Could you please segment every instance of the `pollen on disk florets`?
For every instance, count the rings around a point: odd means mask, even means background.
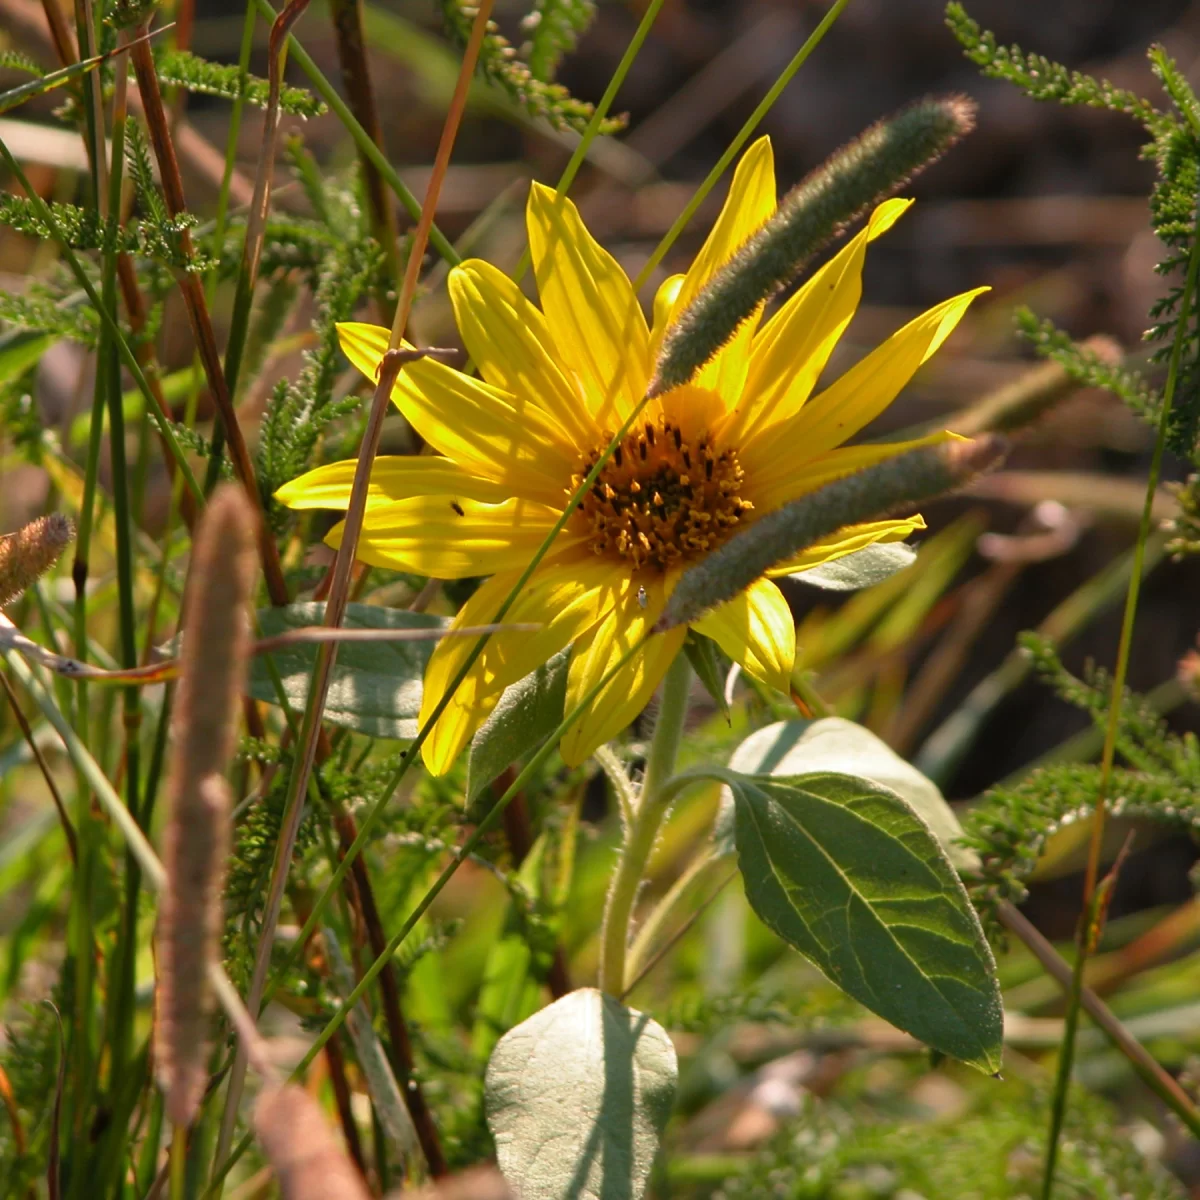
[[[715,450],[706,434],[689,441],[678,424],[661,417],[634,427],[620,443],[577,508],[590,533],[590,546],[596,555],[611,554],[626,560],[634,570],[651,566],[663,571],[672,565],[707,553],[719,546],[753,507],[740,495],[744,473],[734,450]],[[585,459],[571,481],[570,492],[577,488],[598,460],[603,447],[596,448]]]

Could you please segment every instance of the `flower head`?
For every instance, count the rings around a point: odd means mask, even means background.
[[[858,305],[866,246],[902,216],[911,202],[893,199],[876,208],[867,226],[764,323],[756,312],[690,382],[651,399],[620,443],[508,613],[508,621],[541,624],[537,633],[494,634],[423,745],[425,764],[437,774],[447,770],[506,688],[569,645],[568,711],[653,627],[680,573],[761,515],[844,475],[949,434],[904,443],[842,446],[881,412],[955,327],[979,289],[952,298],[919,316],[814,397],[817,380]],[[629,278],[586,229],[572,201],[534,183],[526,213],[540,309],[504,274],[484,261],[468,260],[450,272],[449,289],[461,334],[483,380],[428,360],[408,365],[393,390],[395,403],[437,454],[376,460],[358,556],[367,562],[440,578],[491,575],[459,612],[455,625],[488,622],[616,432],[643,399],[664,334],[709,279],[776,208],[770,140],[762,138],[741,159],[721,215],[689,271],[660,286],[648,325]],[[787,692],[795,651],[795,623],[773,578],[830,561],[875,542],[901,540],[924,524],[919,516],[852,526],[783,564],[694,625],[755,678]],[[605,687],[562,740],[566,761],[576,764],[626,726],[651,696],[687,633],[683,627],[652,637]],[[316,469],[279,490],[278,499],[295,508],[346,508],[355,464],[351,461]],[[422,720],[434,709],[472,648],[467,638],[440,642],[426,670]],[[382,327],[339,325],[343,349],[358,368],[372,378],[389,339]]]

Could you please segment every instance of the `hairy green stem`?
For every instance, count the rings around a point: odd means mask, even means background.
[[[644,780],[632,822],[623,828],[623,843],[606,901],[601,938],[600,987],[614,996],[619,996],[624,990],[627,951],[633,908],[662,821],[669,806],[662,787],[673,773],[687,712],[691,673],[687,657],[679,653],[664,676],[660,708],[648,756]]]
[[[801,66],[816,48],[850,0],[836,0],[823,19],[788,64],[746,121],[651,255],[634,282],[635,289],[641,289],[695,214],[705,198],[724,173]]]
[[[631,986],[630,982],[641,975],[651,952],[670,919],[691,893],[693,886],[718,859],[711,844],[706,844],[696,855],[646,917],[633,940],[628,952],[623,991],[627,992]]]

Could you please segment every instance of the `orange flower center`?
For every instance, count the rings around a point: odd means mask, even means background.
[[[595,554],[614,554],[630,563],[634,571],[648,565],[663,571],[675,563],[702,556],[722,544],[753,506],[739,495],[743,477],[742,468],[733,450],[714,451],[706,434],[690,444],[677,425],[662,417],[630,431],[614,452],[577,508],[590,531],[590,544]],[[602,446],[589,453],[572,479],[569,491],[575,491],[600,457]]]

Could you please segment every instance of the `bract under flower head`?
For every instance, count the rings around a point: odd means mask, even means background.
[[[508,622],[540,624],[540,631],[493,635],[423,745],[429,770],[446,772],[507,687],[569,645],[568,711],[653,627],[680,573],[757,517],[849,473],[949,434],[895,444],[842,445],[878,415],[953,330],[980,288],[955,297],[920,315],[814,397],[815,384],[858,305],[866,246],[898,220],[911,202],[891,199],[877,208],[865,228],[764,323],[756,312],[690,382],[647,403],[507,614]],[[774,210],[776,193],[771,142],[763,137],[741,159],[720,217],[686,275],[671,277],[659,288],[649,326],[629,278],[586,229],[573,202],[536,183],[531,189],[527,221],[540,309],[499,269],[472,259],[453,269],[448,284],[460,332],[482,380],[427,359],[408,366],[395,386],[394,401],[437,456],[381,458],[375,464],[358,556],[366,562],[441,578],[490,575],[454,619],[457,626],[490,622],[539,545],[564,513],[568,499],[644,396],[664,333],[717,269]],[[925,523],[918,516],[849,527],[777,568],[694,626],[755,678],[786,692],[795,654],[794,621],[773,578],[835,559],[875,542],[901,540]],[[561,742],[561,753],[573,765],[618,733],[646,704],[687,633],[680,628],[649,639],[596,697]],[[354,462],[321,467],[281,488],[277,498],[294,508],[346,508]],[[471,650],[471,639],[439,642],[426,671],[422,720],[434,709]],[[343,350],[372,379],[389,337],[382,327],[339,325]]]

